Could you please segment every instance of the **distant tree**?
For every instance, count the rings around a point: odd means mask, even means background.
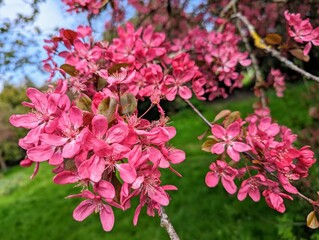
[[[2,170],[7,170],[7,163],[13,164],[17,162],[22,159],[25,153],[18,145],[18,139],[25,135],[26,131],[23,129],[18,129],[13,127],[9,122],[9,116],[16,112],[22,113],[26,112],[25,107],[21,106],[21,101],[26,101],[27,99],[25,92],[27,87],[17,87],[12,85],[6,84],[3,90],[0,94],[0,133],[0,165]]]

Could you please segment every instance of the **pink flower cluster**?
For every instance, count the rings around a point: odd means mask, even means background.
[[[285,77],[279,69],[277,69],[271,68],[271,70],[268,76],[268,84],[273,85],[275,89],[277,97],[283,97],[284,94],[283,94],[286,88],[285,81]]]
[[[312,45],[319,46],[319,27],[318,27],[314,29],[310,22],[309,17],[304,20],[302,19],[300,14],[289,13],[288,11],[285,11],[285,18],[289,27],[288,30],[289,36],[294,38],[295,41],[302,44],[306,42],[306,44],[303,51],[304,55],[308,55],[311,49]]]
[[[167,41],[165,33],[156,33],[150,25],[136,30],[131,23],[127,23],[126,28],[118,27],[118,38],[113,39],[112,43],[104,42],[94,42],[90,28],[81,26],[75,31],[61,29],[60,36],[47,40],[46,48],[49,57],[44,61],[44,67],[53,74],[58,70],[63,71],[55,62],[54,57],[59,48],[59,43],[63,43],[68,50],[59,52],[59,56],[65,59],[65,63],[74,68],[74,75],[70,80],[72,90],[77,93],[90,91],[96,81],[104,82],[114,89],[121,85],[123,92],[130,92],[139,99],[150,97],[153,103],[157,105],[163,97],[172,102],[178,95],[185,100],[192,97],[192,90],[197,98],[204,100],[204,95],[208,93],[210,101],[218,95],[227,96],[223,85],[232,88],[241,86],[242,75],[237,71],[237,65],[248,66],[251,61],[247,58],[248,54],[239,52],[237,45],[240,39],[229,29],[223,33],[219,33],[196,29],[183,41],[186,45],[176,42],[172,45]],[[110,73],[109,68],[123,65],[123,68],[118,69],[119,74]],[[203,62],[202,66],[198,67],[194,60]],[[180,51],[183,47],[192,53]],[[188,42],[194,42],[191,46]]]
[[[59,48],[59,42],[67,47],[67,51],[60,51],[59,56],[64,58],[68,69],[72,69],[70,81],[70,88],[73,92],[78,94],[83,93],[90,95],[97,85],[108,85],[108,89],[113,91],[119,87],[123,93],[131,93],[139,99],[146,97],[150,97],[153,103],[159,107],[159,103],[161,99],[166,98],[171,101],[175,99],[177,95],[185,99],[191,98],[192,94],[190,87],[192,80],[200,78],[200,74],[197,69],[194,62],[190,59],[188,54],[184,53],[179,54],[171,58],[167,57],[168,51],[168,44],[164,33],[156,33],[151,26],[135,30],[131,23],[127,23],[126,28],[118,27],[118,38],[113,39],[112,43],[104,42],[94,42],[92,37],[90,28],[86,27],[79,27],[76,32],[69,30],[60,30],[60,36],[47,40],[46,51],[47,49],[48,57],[44,62],[45,69],[52,73],[52,77],[58,70],[65,75],[65,69],[57,65],[54,58]],[[102,91],[109,91],[105,89]]]
[[[216,96],[228,97],[225,87],[229,88],[231,92],[235,88],[242,87],[242,76],[238,69],[239,66],[249,66],[251,61],[248,57],[248,52],[240,52],[238,45],[241,38],[235,34],[235,28],[232,24],[228,23],[224,26],[224,30],[220,32],[214,30],[210,31],[198,28],[195,28],[188,32],[187,37],[180,39],[174,39],[173,44],[171,49],[174,51],[182,51],[189,52],[192,59],[200,64],[199,70],[203,76],[193,81],[193,89],[197,96],[198,97],[204,93],[208,95],[208,99],[213,100]],[[218,19],[214,24],[225,23],[223,19]]]
[[[293,200],[292,195],[299,193],[297,187],[293,186],[293,182],[301,179],[307,177],[309,168],[315,163],[314,152],[310,150],[308,146],[297,149],[293,144],[296,139],[296,135],[292,134],[291,130],[274,122],[269,115],[269,110],[257,110],[254,115],[247,117],[245,122],[237,115],[232,114],[224,120],[222,125],[214,124],[211,129],[212,134],[207,142],[211,147],[210,149],[211,153],[219,155],[218,160],[210,165],[210,170],[206,176],[206,184],[210,187],[215,187],[220,179],[226,191],[231,194],[237,193],[238,200],[242,201],[248,196],[255,202],[259,201],[262,195],[265,199],[268,206],[282,213],[285,211],[284,199],[288,199]],[[238,189],[234,179],[238,179],[241,183]]]
[[[81,193],[68,197],[80,197],[84,199],[74,210],[73,214],[74,220],[81,221],[94,212],[99,213],[103,229],[108,232],[113,228],[114,220],[113,207],[125,210],[130,208],[132,197],[139,197],[140,200],[134,215],[134,224],[137,224],[139,214],[143,206],[147,206],[147,213],[152,216],[163,206],[168,206],[170,199],[167,190],[177,190],[175,186],[161,184],[161,169],[167,168],[178,174],[170,165],[179,163],[185,160],[185,153],[168,145],[168,141],[175,136],[176,132],[174,127],[167,126],[168,119],[163,115],[158,121],[151,122],[138,116],[134,95],[122,92],[117,88],[112,88],[113,84],[119,86],[125,82],[122,78],[117,81],[109,80],[109,85],[101,91],[90,89],[92,96],[82,94],[74,95],[75,99],[71,101],[67,94],[70,86],[74,83],[70,80],[59,80],[56,87],[51,86],[47,92],[41,92],[33,88],[27,89],[27,94],[31,102],[25,102],[24,105],[31,108],[30,113],[19,115],[11,115],[10,120],[11,124],[17,127],[22,127],[30,130],[26,136],[19,141],[19,145],[26,150],[26,157],[20,164],[27,167],[35,163],[34,178],[41,162],[47,162],[54,167],[55,176],[53,180],[56,184],[75,184],[82,187]]]

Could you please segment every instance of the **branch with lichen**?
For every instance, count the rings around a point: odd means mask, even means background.
[[[240,20],[247,28],[251,36],[254,40],[254,43],[256,47],[264,50],[272,56],[276,58],[284,64],[289,68],[299,73],[303,76],[314,81],[319,82],[319,77],[312,74],[306,71],[299,67],[291,61],[281,55],[281,53],[275,49],[265,43],[262,38],[258,35],[254,27],[249,21],[246,17],[239,12],[238,12],[234,14],[233,13],[232,18],[236,18]]]
[[[165,211],[163,207],[161,207],[159,211],[159,214],[161,221],[160,223],[162,228],[163,226],[166,230],[171,240],[180,240],[180,239],[173,226],[169,219],[169,218]]]

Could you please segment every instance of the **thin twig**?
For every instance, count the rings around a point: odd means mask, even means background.
[[[299,192],[295,193],[302,198],[307,201],[312,205],[314,204],[314,200],[311,199],[307,197]]]
[[[212,127],[212,125],[201,113],[188,99],[184,99],[184,100],[192,109],[210,128]]]
[[[255,71],[256,78],[255,89],[258,89],[259,91],[260,99],[262,107],[262,108],[266,108],[267,107],[267,103],[265,91],[264,90],[265,82],[262,76],[261,71],[259,67],[257,59],[254,53],[253,52],[246,35],[245,34],[244,30],[242,29],[240,25],[239,20],[236,21],[236,26],[242,38],[246,48],[249,53],[250,57],[251,58],[253,67]]]
[[[268,53],[272,55],[272,56],[276,58],[283,63],[289,68],[299,73],[303,76],[309,79],[311,79],[317,82],[319,82],[319,77],[312,74],[302,69],[286,58],[281,55],[280,52],[265,43],[262,38],[259,37],[256,32],[254,26],[250,23],[248,19],[239,12],[235,13],[237,14],[232,15],[232,18],[237,18],[239,19],[244,23],[248,30],[250,34],[254,39],[255,40],[255,44],[257,44]],[[258,39],[255,38],[258,37]]]
[[[274,57],[281,61],[283,63],[288,67],[293,70],[299,73],[305,77],[309,79],[311,79],[317,82],[319,82],[319,77],[312,74],[300,68],[291,61],[284,57],[276,50],[271,48],[268,48],[264,50],[269,53]]]
[[[228,1],[230,2],[224,7],[219,15],[219,17],[223,18],[228,11],[235,5],[236,5],[236,4],[238,0],[230,0],[232,1]]]
[[[168,216],[165,211],[163,207],[161,207],[159,211],[159,215],[161,220],[161,227],[164,227],[166,230],[171,240],[180,240],[180,239],[173,226],[170,221]]]

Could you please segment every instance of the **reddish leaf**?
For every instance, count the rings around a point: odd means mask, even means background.
[[[66,29],[68,30],[63,30],[63,36],[68,39],[72,44],[77,37],[77,33],[74,31],[70,30]]]
[[[223,110],[219,112],[216,116],[213,122],[213,123],[231,114],[231,111],[229,110]]]
[[[310,58],[309,56],[305,56],[303,53],[302,49],[298,48],[294,49],[289,50],[289,52],[295,57],[305,62],[307,62],[311,59]]]
[[[202,144],[202,150],[206,152],[211,152],[211,148],[213,144],[214,145],[217,141],[212,139],[210,139],[206,141]]]
[[[227,116],[223,123],[224,123],[225,128],[227,128],[230,124],[234,122],[240,118],[240,113],[239,111],[235,111],[233,112]]]
[[[307,226],[310,228],[315,229],[319,227],[319,223],[317,218],[316,213],[317,212],[313,211],[309,213],[306,220]]]

